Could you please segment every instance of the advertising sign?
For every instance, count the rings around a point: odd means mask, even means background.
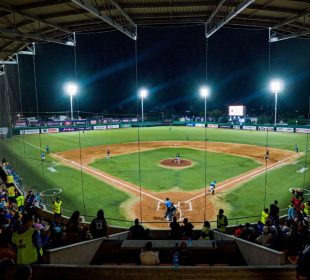
[[[241,129],[240,125],[233,125],[233,129],[239,129],[237,130]]]
[[[90,120],[90,124],[95,125],[93,124],[97,124],[97,121],[95,120]]]
[[[59,128],[49,128],[45,129],[41,129],[41,133],[43,134],[52,133],[58,133],[59,132]]]
[[[27,123],[25,122],[17,122],[12,126],[17,128],[20,127],[27,127]]]
[[[256,126],[242,126],[242,129],[245,130],[256,130],[257,129]]]
[[[293,133],[294,132],[294,128],[288,127],[278,127],[277,126],[276,131],[282,132],[286,132]]]
[[[119,128],[119,125],[107,125],[107,129],[114,129]]]
[[[258,130],[261,130],[268,131],[266,130],[270,131],[274,131],[274,127],[266,126],[258,126]]]
[[[28,130],[20,130],[20,133],[21,135],[26,134],[24,135],[29,134],[39,134],[40,132],[40,130],[38,129],[30,129]]]
[[[85,125],[86,124],[86,120],[83,121],[81,120],[73,122],[76,124],[74,125]]]
[[[187,123],[186,126],[194,127],[195,125],[195,123]]]
[[[100,125],[102,126],[94,126],[93,129],[96,130],[103,130],[107,129],[105,125]]]
[[[223,125],[222,124],[218,125],[219,128],[223,128],[230,129],[232,128],[232,125]]]
[[[207,127],[210,128],[218,128],[218,124],[208,124]]]
[[[205,127],[205,124],[198,123],[197,122],[195,126],[198,127]]]
[[[310,128],[296,128],[296,133],[310,133]]]

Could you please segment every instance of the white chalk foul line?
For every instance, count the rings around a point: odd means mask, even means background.
[[[79,167],[79,168],[81,167],[99,176],[100,177],[110,180],[129,189],[133,190],[139,193],[140,193],[140,190],[130,186],[122,182],[110,177],[103,174],[102,173],[95,170],[84,165],[81,165],[73,161],[67,159],[56,154],[52,153],[51,153],[52,155],[70,163]],[[141,195],[142,194],[151,198],[155,200],[160,202],[164,202],[164,201],[152,195],[145,192],[141,191]],[[26,141],[22,141],[18,139],[19,141],[24,142],[36,148],[37,149],[42,150],[41,148],[30,143]]]
[[[257,176],[262,174],[265,170],[266,168],[264,167],[261,168],[251,173],[238,178],[231,181],[221,186],[216,188],[216,190],[221,189],[225,187],[241,180],[245,178],[253,178]],[[288,157],[280,161],[269,166],[267,169],[267,171],[269,171],[281,165],[286,161],[292,158],[297,156],[299,154],[295,154],[293,155]],[[205,193],[203,193],[201,194],[196,196],[185,202],[190,202],[196,199],[205,195]]]

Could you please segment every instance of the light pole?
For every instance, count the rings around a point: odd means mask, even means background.
[[[274,125],[276,128],[277,120],[277,105],[278,93],[280,93],[283,89],[283,82],[280,80],[272,80],[270,83],[270,89],[275,95],[275,106],[274,110],[275,112],[274,121]]]
[[[139,96],[141,99],[141,118],[143,124],[144,121],[144,98],[146,98],[148,94],[148,90],[144,88],[143,88],[139,90]]]
[[[206,123],[206,114],[207,96],[208,98],[210,94],[210,90],[209,87],[205,86],[202,86],[200,89],[200,93],[201,97],[203,97],[205,101],[204,119],[205,125]]]
[[[64,89],[65,93],[69,95],[70,97],[71,120],[73,120],[73,96],[75,96],[77,94],[78,88],[77,84],[76,84],[72,82],[69,82],[64,85]]]

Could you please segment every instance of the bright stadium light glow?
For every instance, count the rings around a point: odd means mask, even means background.
[[[71,96],[72,96],[76,95],[78,91],[78,87],[76,83],[70,82],[69,82],[64,85],[64,89],[65,93]]]
[[[277,79],[270,81],[270,89],[275,95],[275,99],[274,116],[274,125],[276,128],[277,120],[277,107],[278,93],[279,93],[283,90],[284,86],[284,84],[282,80]]]
[[[282,91],[284,87],[283,81],[278,79],[274,80],[273,79],[270,83],[270,90],[274,93],[278,93]]]
[[[69,82],[64,85],[64,89],[65,93],[69,95],[70,97],[71,120],[73,120],[74,119],[73,114],[73,96],[75,96],[77,94],[78,90],[78,86],[77,84],[72,82]]]
[[[147,97],[148,95],[148,90],[144,88],[143,88],[139,90],[139,95],[141,99],[142,97],[142,99]]]
[[[200,89],[200,93],[201,97],[205,97],[203,98],[209,97],[210,93],[210,88],[206,86],[202,86]]]

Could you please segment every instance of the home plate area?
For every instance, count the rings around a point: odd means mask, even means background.
[[[178,221],[183,221],[184,216],[184,212],[191,211],[192,211],[192,202],[181,201],[174,204],[175,207],[177,208],[175,216],[176,216]],[[165,203],[163,202],[158,202],[156,211],[160,211],[164,213],[165,213],[166,209]]]

